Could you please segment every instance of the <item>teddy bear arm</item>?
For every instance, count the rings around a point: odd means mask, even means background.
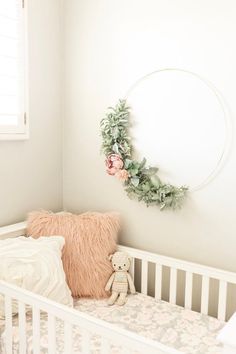
[[[128,273],[127,272],[127,277],[129,285],[130,291],[132,294],[136,294],[134,293],[136,292],[133,280],[130,274]]]
[[[113,273],[110,277],[105,287],[105,290],[108,291],[109,291],[111,287],[115,277],[115,273]]]

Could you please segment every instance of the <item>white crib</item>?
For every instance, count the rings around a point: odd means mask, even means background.
[[[18,304],[19,354],[27,354],[26,321],[26,305],[32,306],[32,325],[33,329],[32,342],[33,354],[40,354],[40,312],[47,313],[48,339],[48,354],[56,354],[55,319],[60,319],[64,324],[63,342],[65,354],[73,353],[72,327],[78,326],[82,335],[82,342],[81,353],[91,353],[90,342],[91,333],[101,337],[101,354],[110,354],[112,345],[117,345],[120,349],[120,353],[164,354],[182,354],[184,353],[153,340],[143,337],[102,320],[76,310],[54,302],[25,290],[16,287],[0,280],[0,294],[5,296],[4,349],[6,354],[12,353],[13,339],[12,310],[12,300],[16,300]],[[118,246],[120,250],[128,252],[133,257],[132,270],[133,276],[136,270],[135,261],[141,268],[140,287],[143,294],[148,294],[149,276],[149,263],[155,268],[155,280],[154,295],[157,300],[162,299],[163,269],[167,267],[170,275],[169,286],[169,302],[175,305],[177,301],[177,291],[179,279],[177,272],[181,271],[185,274],[184,289],[184,307],[192,310],[193,288],[193,280],[195,275],[201,277],[200,312],[208,315],[210,280],[214,279],[218,281],[218,306],[217,316],[219,320],[225,321],[227,314],[227,290],[229,284],[236,284],[236,273],[229,272],[197,264],[176,259],[122,246]],[[219,334],[219,339],[224,345],[222,354],[231,354],[236,353],[236,315],[234,315]],[[24,235],[26,230],[25,222],[0,228],[0,239]]]

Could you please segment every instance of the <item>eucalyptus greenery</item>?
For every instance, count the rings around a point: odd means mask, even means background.
[[[147,167],[145,158],[140,162],[132,159],[132,148],[131,139],[128,133],[128,129],[130,125],[129,118],[129,108],[126,104],[126,100],[119,100],[118,104],[114,107],[108,107],[109,110],[105,117],[100,123],[102,139],[102,150],[108,159],[110,155],[114,154],[118,155],[122,160],[124,164],[124,168],[128,173],[128,178],[124,183],[125,190],[130,198],[145,202],[147,206],[154,205],[158,205],[160,209],[171,208],[173,209],[180,208],[186,196],[188,188],[184,186],[178,187],[168,184],[163,183],[157,175],[158,168],[154,167]]]

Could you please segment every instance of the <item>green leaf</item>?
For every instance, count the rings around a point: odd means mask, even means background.
[[[149,176],[153,176],[154,175],[158,172],[158,168],[154,167],[150,167],[145,169],[144,168],[143,173]]]
[[[114,153],[119,154],[119,147],[117,143],[115,143],[112,148],[113,152],[116,152]]]
[[[119,129],[117,126],[113,128],[113,130],[112,135],[114,139],[117,139],[119,136]]]
[[[131,176],[136,176],[138,172],[138,169],[132,168],[133,169],[129,169],[129,174],[130,172]]]
[[[166,207],[165,203],[162,203],[160,207],[160,210],[162,210]]]
[[[146,192],[150,191],[150,186],[148,182],[147,182],[143,184],[142,183],[142,188],[144,192]]]
[[[133,177],[132,179],[131,177],[131,182],[134,187],[137,187],[139,184],[139,178],[137,177]]]
[[[145,166],[146,162],[146,158],[143,158],[142,162],[140,164],[139,168],[141,169]]]
[[[133,161],[133,168],[138,170],[140,167],[140,163],[137,161]]]
[[[151,199],[154,201],[159,201],[160,199],[160,198],[159,194],[153,194]]]
[[[157,188],[161,187],[160,186],[160,180],[158,176],[154,175],[153,174],[150,178],[151,181],[153,186]]]
[[[156,167],[149,167],[148,172],[149,175],[151,176],[157,173],[158,172],[158,168]]]
[[[132,164],[132,160],[128,159],[125,159],[125,169],[128,169],[131,164]]]
[[[171,206],[172,202],[172,197],[166,197],[164,202],[166,206]]]

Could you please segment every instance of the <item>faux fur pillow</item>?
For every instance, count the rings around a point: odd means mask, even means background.
[[[34,212],[30,213],[28,218],[27,233],[28,235],[36,238],[45,235],[60,235],[64,236],[66,242],[63,251],[62,260],[68,283],[74,297],[87,297],[100,298],[108,296],[104,289],[107,281],[113,270],[109,261],[108,256],[116,251],[116,244],[119,227],[119,219],[117,214],[113,213],[87,213],[76,215],[69,213],[57,214],[41,211],[43,212]]]

